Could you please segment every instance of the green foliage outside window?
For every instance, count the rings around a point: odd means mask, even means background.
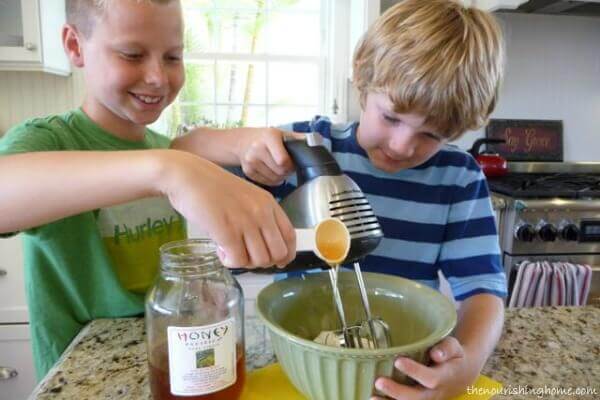
[[[162,130],[171,137],[175,137],[180,126],[198,125],[223,128],[246,126],[248,122],[251,101],[255,90],[256,67],[254,62],[232,62],[227,66],[218,66],[218,74],[214,67],[219,64],[218,58],[216,62],[185,60],[186,82],[177,99],[165,113]],[[186,53],[196,52],[225,53],[254,55],[265,51],[261,41],[267,21],[266,0],[218,0],[219,10],[214,9],[212,0],[184,0],[183,4],[186,23],[184,46]],[[222,102],[225,106],[218,109],[225,115],[215,115],[215,85],[226,90],[227,94]],[[270,7],[279,11],[284,11],[302,0],[271,0]]]

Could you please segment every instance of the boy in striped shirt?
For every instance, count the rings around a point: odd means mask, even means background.
[[[465,132],[484,126],[495,106],[504,64],[503,38],[498,24],[490,14],[447,0],[406,0],[391,8],[374,23],[357,47],[354,57],[354,83],[360,94],[361,110],[360,121],[336,126],[323,117],[290,125],[285,129],[300,132],[318,131],[342,168],[363,190],[381,223],[385,236],[378,248],[361,263],[363,270],[404,276],[435,288],[439,287],[438,270],[448,278],[455,300],[460,301],[459,322],[454,333],[431,349],[432,366],[422,365],[401,356],[395,366],[420,384],[412,387],[401,385],[383,377],[376,381],[377,389],[394,399],[428,399],[448,398],[462,393],[475,380],[498,340],[502,330],[506,284],[487,184],[481,171],[471,155],[447,144]],[[214,134],[229,135],[231,145],[218,163],[241,166],[245,175],[260,184],[271,186],[278,197],[283,197],[294,189],[294,178],[284,181],[293,170],[292,163],[282,143],[282,131],[275,129],[246,129],[242,132],[212,132],[205,130],[189,137],[188,148],[195,148],[201,153],[206,139]]]

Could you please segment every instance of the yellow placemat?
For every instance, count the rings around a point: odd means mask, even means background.
[[[479,375],[478,379],[475,382],[470,389],[470,393],[465,393],[462,395],[456,397],[452,400],[487,400],[492,398],[492,396],[498,393],[502,387],[501,383],[483,375]]]
[[[241,400],[307,400],[304,396],[298,392],[285,375],[278,363],[248,373]],[[502,384],[485,376],[480,375],[478,379],[473,385],[473,389],[471,394],[466,393],[453,399],[455,400],[486,400],[491,398],[492,394],[500,390]]]

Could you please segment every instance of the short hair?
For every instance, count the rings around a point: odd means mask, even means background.
[[[375,21],[360,41],[354,54],[353,65],[354,83],[360,94],[361,104],[364,108],[367,94],[371,92],[387,94],[397,113],[416,112],[426,117],[426,123],[438,130],[440,134],[449,139],[456,139],[466,131],[480,128],[485,124],[496,105],[499,87],[504,72],[505,52],[502,31],[497,21],[490,13],[474,8],[468,8],[454,0],[404,0],[389,9]]]
[[[67,23],[74,26],[86,37],[90,36],[94,27],[96,17],[100,17],[113,0],[66,0],[66,15]],[[167,4],[173,1],[180,1],[178,0],[128,0],[131,1],[135,1],[139,3],[150,2],[148,3]]]

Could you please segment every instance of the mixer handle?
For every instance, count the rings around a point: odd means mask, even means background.
[[[313,146],[309,146],[306,140],[299,140],[285,140],[284,144],[286,148],[296,166],[298,185],[315,178],[319,176],[335,176],[343,174],[336,160],[326,147],[321,145]]]

